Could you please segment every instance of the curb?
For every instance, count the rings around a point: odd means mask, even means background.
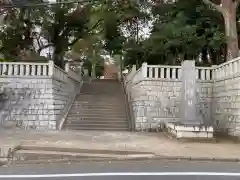
[[[133,157],[125,156],[125,157],[118,158],[120,157],[114,158],[108,158],[90,159],[71,159],[49,160],[41,161],[36,160],[30,161],[16,161],[16,163],[13,163],[13,164],[8,161],[0,161],[0,166],[8,165],[12,165],[17,164],[17,165],[38,164],[52,164],[57,163],[61,164],[72,163],[81,163],[94,162],[98,163],[105,162],[132,162],[151,161],[190,161],[195,162],[193,161],[200,162],[240,162],[240,158],[207,158],[201,157],[203,158],[193,157],[176,156],[174,157],[161,156],[137,157],[138,156]]]
[[[155,160],[177,160],[194,161],[203,161],[210,162],[208,161],[217,162],[240,162],[240,158],[222,158],[206,157],[194,157],[178,156],[171,156],[173,157],[167,156],[156,156],[152,159]]]
[[[116,151],[112,150],[113,154],[109,153],[113,156],[107,158],[104,156],[104,152],[102,155],[103,155],[102,157],[100,152],[99,154],[98,159],[75,159],[77,160],[71,159],[65,161],[74,162],[81,162],[79,161],[86,162],[94,162],[119,161],[136,161],[159,160],[180,161],[178,160],[187,161],[191,161],[220,162],[240,162],[240,158],[235,158],[207,157],[201,157],[181,156],[173,156],[157,155],[153,153],[147,152],[149,153],[144,152],[140,152],[136,153],[132,152],[128,154],[117,154],[122,151]],[[9,152],[8,157],[0,157],[0,166],[1,166],[8,164],[11,160],[12,162],[12,156],[14,152],[22,148],[21,147],[20,145],[13,148]],[[94,154],[96,153],[91,153]]]

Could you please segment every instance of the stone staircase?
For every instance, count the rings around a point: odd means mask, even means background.
[[[129,129],[128,116],[127,118],[125,99],[123,90],[121,84],[117,80],[107,79],[109,80],[104,79],[100,80],[92,80],[90,84],[86,82],[82,86],[80,94],[76,97],[73,103],[65,123],[63,127],[66,130],[108,130],[125,131]]]

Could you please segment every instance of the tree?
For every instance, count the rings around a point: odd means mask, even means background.
[[[42,50],[47,48],[52,47],[53,51],[53,57],[55,64],[61,67],[64,67],[64,62],[63,57],[68,50],[80,39],[92,32],[96,28],[98,27],[101,21],[99,20],[93,23],[90,23],[90,18],[92,15],[92,9],[96,9],[88,3],[82,4],[73,3],[71,4],[63,4],[55,6],[47,6],[35,8],[13,8],[11,12],[9,12],[5,22],[6,22],[6,25],[2,27],[2,32],[0,33],[2,44],[0,51],[9,59],[13,59],[20,60],[19,56],[21,52],[26,50],[35,51],[40,54]],[[34,0],[37,2],[38,0]]]
[[[104,54],[103,49],[103,45],[102,40],[100,35],[96,34],[95,35],[91,34],[83,39],[81,39],[73,46],[72,50],[73,52],[78,54],[80,58],[81,57],[85,57],[86,61],[85,62],[85,66],[89,66],[92,68],[89,68],[91,72],[91,75],[94,79],[98,75],[102,69],[101,67],[102,67],[104,62],[104,58],[101,56]]]
[[[236,20],[236,16],[238,5],[239,7],[240,0],[219,0],[215,2],[214,0],[214,2],[210,0],[203,0],[204,3],[208,5],[209,5],[216,10],[221,13],[224,19],[225,27],[225,33],[227,44],[227,59],[230,60],[234,58],[238,57],[239,53],[238,38]]]
[[[197,64],[202,65],[208,65],[217,64],[223,61],[223,49],[225,41],[224,40],[224,26],[221,15],[205,8],[203,2],[196,0],[178,0],[177,2],[169,4],[167,3],[154,4],[152,8],[152,15],[155,19],[149,38],[140,41],[138,44],[132,39],[128,41],[127,50],[125,57],[125,65],[137,63],[136,62],[137,57],[140,63],[145,61],[151,64],[180,64],[183,59],[195,59]],[[207,58],[210,54],[211,58]]]

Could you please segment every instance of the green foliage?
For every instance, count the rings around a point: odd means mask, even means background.
[[[222,57],[225,51],[224,26],[223,19],[220,13],[213,11],[206,7],[201,0],[179,0],[175,3],[164,3],[161,1],[152,2],[143,0],[127,0],[123,1],[107,0],[109,1],[101,0],[78,4],[77,3],[27,9],[14,9],[8,12],[5,26],[1,28],[0,36],[1,42],[0,52],[4,55],[4,59],[8,59],[19,60],[23,51],[34,51],[39,54],[41,50],[49,46],[54,46],[54,60],[57,65],[63,66],[63,57],[70,49],[81,57],[85,57],[91,65],[98,66],[103,63],[102,55],[107,51],[112,55],[118,55],[124,53],[124,61],[125,65],[137,64],[138,66],[145,61],[151,64],[178,64],[185,59],[196,59],[201,53],[205,60],[197,63],[207,65],[215,64],[223,61]],[[150,20],[154,23],[149,37],[144,39],[139,34],[139,30],[143,30],[143,26],[149,24]],[[34,47],[34,40],[38,40],[45,37],[49,44],[41,45],[37,51]],[[206,57],[209,52],[211,56],[212,62],[208,61]],[[37,32],[35,27],[40,27],[41,31]],[[240,12],[238,12],[238,20],[240,16]],[[42,0],[33,0],[37,2]]]
[[[197,59],[200,53],[207,49],[210,52],[221,52],[221,47],[225,44],[224,35],[224,25],[221,16],[213,11],[206,9],[201,0],[194,0],[190,1],[184,0],[178,0],[175,4],[168,4],[165,3],[153,5],[152,12],[156,20],[153,25],[150,37],[133,48],[127,50],[126,57],[126,63],[135,64],[137,57],[139,62],[147,61],[148,63],[155,64],[178,64],[185,59]],[[201,62],[205,64],[210,62]],[[216,63],[215,61],[210,63]]]

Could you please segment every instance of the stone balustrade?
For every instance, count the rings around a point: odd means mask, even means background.
[[[130,72],[126,77],[126,82],[128,90],[132,99],[130,103],[132,104],[134,112],[135,125],[137,130],[143,130],[151,128],[157,128],[159,125],[159,123],[171,121],[178,121],[180,118],[181,81],[182,73],[182,66],[152,65],[148,65],[147,63],[143,63],[143,65],[136,71],[134,65]],[[212,103],[213,81],[213,75],[214,67],[196,67],[196,78],[197,82],[196,86],[197,96],[197,113],[200,119],[206,123],[209,123],[211,120],[211,107]]]
[[[71,102],[77,93],[79,93],[82,82],[81,75],[76,73],[71,69],[64,70],[55,65],[51,60],[47,63],[36,63],[14,62],[0,62],[0,85],[4,90],[2,95],[6,97],[4,103],[2,103],[0,111],[1,123],[3,124],[7,121],[15,121],[22,126],[26,128],[47,129],[59,129],[60,124],[62,124],[63,118],[67,112],[68,108],[71,104]]]
[[[150,65],[146,65],[147,76],[145,77],[152,79],[180,79],[181,77],[181,66],[162,66]],[[144,65],[143,67],[145,67]]]
[[[152,80],[156,79],[160,80],[161,79],[170,80],[170,79],[174,80],[178,80],[181,79],[181,66],[176,66],[152,65],[148,65],[145,63],[143,63],[142,67],[136,71],[136,67],[135,64],[126,77],[126,81],[132,81],[134,78],[137,82],[143,79],[152,79]],[[213,70],[215,70],[211,67],[196,67],[196,79],[199,80],[204,81],[208,81],[213,80]]]
[[[0,65],[0,76],[48,76],[50,71],[49,70],[50,63],[33,63],[15,62],[1,62]]]
[[[229,78],[233,78],[235,76],[240,75],[240,57],[239,57],[237,58],[236,58],[230,61],[223,63],[219,65],[214,68],[214,76],[216,81]]]
[[[213,80],[213,74],[212,76],[213,68],[211,67],[198,67],[194,68],[196,69],[196,79],[202,81],[208,81]]]

